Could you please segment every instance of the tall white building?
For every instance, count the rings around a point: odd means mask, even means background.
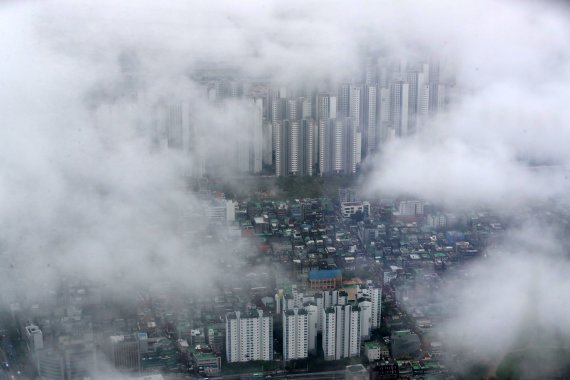
[[[330,119],[319,124],[320,136],[320,148],[319,174],[352,174],[356,172],[361,160],[361,150],[360,152],[361,135],[354,124],[352,117],[344,118]]]
[[[43,349],[44,345],[43,344],[43,335],[41,331],[38,326],[32,324],[25,327],[25,333],[26,341],[28,348],[31,352],[38,350]]]
[[[347,116],[351,117],[356,128],[360,131],[361,111],[361,89],[359,86],[351,85],[349,95],[350,96],[349,103],[349,113]]]
[[[317,307],[317,331],[320,332],[322,331],[322,325],[323,319],[322,317],[324,313],[324,298],[322,293],[315,294],[314,301]]]
[[[372,326],[372,304],[369,298],[365,297],[361,297],[357,299],[358,306],[360,309],[360,329],[359,334],[360,332],[361,339],[369,339],[371,334]]]
[[[348,302],[348,295],[345,291],[339,290],[333,290],[329,291],[322,291],[323,304],[323,308],[328,308],[337,305],[346,305]]]
[[[377,87],[374,85],[368,85],[363,88],[362,111],[362,152],[364,156],[370,155],[376,152],[376,143],[377,139],[376,134],[378,121],[377,116],[378,107],[377,102]]]
[[[168,148],[181,149],[191,152],[196,145],[194,124],[193,122],[189,103],[185,101],[174,101],[167,104],[163,103],[156,106],[154,116],[154,135],[155,140],[160,140],[164,139]]]
[[[277,176],[284,176],[288,175],[288,165],[287,161],[288,153],[288,142],[287,129],[283,122],[284,121],[274,121],[272,124],[273,134],[273,138],[275,157],[275,171]]]
[[[360,307],[351,305],[338,305],[325,309],[322,318],[322,324],[323,328],[322,335],[322,343],[325,360],[337,360],[349,357],[360,356],[360,350],[361,339],[360,330]]]
[[[317,130],[316,125],[313,119],[302,119],[301,122],[301,135],[302,137],[300,151],[302,155],[300,163],[301,167],[301,172],[303,175],[307,175],[311,176],[315,174],[315,160],[314,160],[316,148],[314,138]]]
[[[427,63],[419,63],[408,70],[407,79],[409,86],[409,103],[408,112],[409,116],[408,125],[408,132],[412,133],[419,130],[426,121],[428,116],[430,91],[429,89],[430,75],[430,65]]]
[[[341,83],[338,88],[338,114],[343,117],[349,116],[350,108],[350,90],[351,86],[350,83]]]
[[[303,309],[295,308],[283,312],[283,357],[285,361],[305,358],[308,356],[309,334],[309,316],[307,310]]]
[[[391,103],[390,88],[386,87],[378,88],[377,105],[377,119],[376,142],[375,146],[377,151],[381,147],[382,143],[386,142],[388,134],[390,128],[391,114]]]
[[[253,310],[243,314],[238,311],[226,314],[226,358],[229,363],[236,362],[244,362],[256,360],[263,360],[268,361],[273,359],[273,320],[272,316],[264,316],[262,310]]]
[[[275,164],[277,176],[298,175],[313,175],[314,157],[314,130],[315,128],[313,120],[304,120],[284,120],[280,122],[275,122],[273,126],[275,131],[274,135],[275,139]]]
[[[326,133],[329,124],[329,120],[337,118],[337,97],[331,96],[327,93],[319,93],[316,97],[316,121],[317,125],[316,134],[314,138],[314,145],[318,148],[314,150],[314,161],[318,162],[320,167],[319,174],[323,174],[324,172],[322,168],[326,153],[327,148]]]
[[[237,122],[243,128],[242,132],[234,136],[234,147],[233,158],[230,163],[235,166],[236,170],[243,173],[260,173],[262,168],[263,132],[263,99],[259,98],[247,98],[244,103],[245,111],[243,118],[238,119]]]
[[[273,127],[273,123],[269,122],[265,122],[263,125],[262,136],[262,163],[269,166],[273,164],[273,155],[275,146],[273,141],[274,137]]]
[[[300,98],[299,98],[301,113],[300,118],[303,119],[311,119],[313,118],[312,107],[312,103],[310,99],[308,98],[302,97]]]
[[[430,116],[440,112],[445,111],[447,100],[447,86],[436,82],[431,82],[429,85],[429,103],[428,108]]]
[[[411,69],[407,71],[407,83],[409,87],[408,98],[408,133],[412,133],[415,131],[417,116],[418,97],[419,79],[421,75],[417,70]]]
[[[291,120],[289,121],[299,120],[302,110],[302,106],[298,100],[296,99],[287,99],[286,106],[286,119]]]
[[[379,328],[381,323],[381,308],[382,288],[361,286],[357,292],[357,298],[361,298],[363,297],[369,299],[371,303],[371,328]]]
[[[395,131],[397,137],[404,137],[408,136],[409,116],[409,84],[404,81],[397,81],[391,84],[390,93],[390,118],[391,126]]]
[[[424,202],[419,200],[406,200],[401,202],[400,200],[398,210],[400,215],[405,216],[409,216],[424,215]]]
[[[306,302],[303,307],[307,311],[308,315],[308,348],[309,352],[316,353],[317,347],[317,334],[319,330],[319,318],[321,315],[315,301],[312,302]]]
[[[251,136],[250,149],[249,166],[248,168],[250,173],[260,173],[262,169],[263,155],[263,98],[252,98],[251,101]]]
[[[301,171],[300,163],[301,155],[301,144],[302,140],[301,131],[301,126],[299,120],[292,119],[284,122],[288,125],[287,135],[288,140],[288,174],[299,175]]]
[[[222,223],[220,224],[235,222],[235,210],[238,203],[230,200],[214,199],[204,204],[204,213],[208,221],[215,223]]]

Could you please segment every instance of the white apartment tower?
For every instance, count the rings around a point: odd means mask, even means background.
[[[338,117],[351,117],[354,119],[354,123],[357,127],[360,126],[361,95],[361,89],[359,86],[353,85],[347,83],[339,84],[338,93]]]
[[[351,86],[350,83],[343,83],[339,85],[338,92],[338,114],[344,117],[349,116],[350,108],[350,90]]]
[[[288,174],[297,175],[301,174],[301,169],[300,165],[301,157],[301,142],[302,144],[301,127],[299,120],[292,119],[284,122],[288,127],[287,134],[288,132],[288,158],[287,156],[288,164]]]
[[[391,95],[390,108],[390,120],[392,128],[395,130],[396,136],[400,137],[404,137],[408,136],[409,102],[409,84],[403,81],[397,81],[391,84],[390,95]]]
[[[273,137],[275,157],[275,167],[277,176],[285,176],[289,173],[287,171],[288,169],[287,159],[288,151],[288,145],[286,129],[282,121],[274,121],[272,124],[273,133]]]
[[[322,291],[323,304],[323,308],[327,308],[338,305],[346,305],[348,302],[348,295],[345,291],[339,290],[333,290],[329,291]]]
[[[433,82],[429,84],[429,98],[428,100],[429,104],[428,108],[430,116],[438,112],[445,111],[447,92],[447,88],[444,84],[436,83],[438,82]]]
[[[360,332],[361,339],[369,339],[371,334],[372,326],[372,304],[369,298],[365,297],[359,297],[357,300],[358,307],[360,308],[360,329],[359,334]]]
[[[313,120],[285,120],[273,123],[275,142],[275,164],[277,176],[298,175],[312,175],[314,162],[314,124]]]
[[[302,138],[300,144],[301,159],[300,163],[301,167],[301,173],[304,175],[308,175],[310,176],[314,174],[314,156],[315,146],[314,142],[315,130],[316,130],[314,120],[312,119],[302,119],[301,122],[301,134]]]
[[[365,157],[376,152],[376,143],[377,139],[376,135],[377,127],[377,87],[374,85],[368,85],[363,88],[363,112],[362,116],[363,120],[362,129],[363,142],[362,151]]]
[[[249,163],[248,168],[250,173],[260,173],[262,169],[263,153],[263,98],[252,98],[250,103],[251,109],[251,140],[249,150]]]
[[[262,138],[262,163],[266,165],[273,165],[273,154],[275,146],[273,140],[274,136],[273,129],[273,123],[267,121],[263,123]]]
[[[400,215],[405,216],[409,216],[424,215],[424,202],[419,200],[406,200],[399,202],[398,210]]]
[[[332,173],[337,174],[352,174],[356,172],[361,160],[360,142],[361,134],[353,123],[352,117],[344,118],[331,119],[326,122],[319,122],[320,138],[320,162],[319,160],[320,175]]]
[[[306,302],[303,307],[307,311],[308,315],[308,351],[314,353],[316,352],[317,348],[317,334],[319,327],[319,318],[321,315],[320,311],[323,309],[319,309],[315,302]]]
[[[286,103],[286,118],[291,121],[295,120],[299,120],[301,115],[302,109],[302,105],[295,99],[288,99]]]
[[[377,105],[377,121],[378,119],[376,134],[376,151],[380,148],[382,143],[386,142],[391,118],[390,119],[391,103],[390,88],[386,87],[378,88]]]
[[[322,343],[325,360],[337,360],[348,357],[358,356],[360,352],[361,337],[360,332],[360,307],[351,305],[336,305],[325,309],[322,318],[322,324],[323,328],[322,337]]]
[[[371,328],[379,328],[381,323],[381,308],[382,288],[361,286],[357,293],[357,298],[365,298],[371,301]]]
[[[195,144],[193,137],[195,133],[191,115],[189,102],[182,101],[160,105],[157,110],[157,115],[158,131],[163,131],[168,148],[182,149],[191,151]]]
[[[352,118],[355,126],[358,130],[360,129],[361,113],[361,88],[358,86],[351,85],[349,95],[350,97],[349,102],[349,112],[348,116]]]
[[[308,312],[304,309],[294,308],[283,312],[283,357],[285,361],[307,358],[308,354],[309,334],[309,327],[308,323],[309,319]]]
[[[238,362],[244,362],[256,360],[263,360],[268,361],[273,359],[273,318],[270,316],[264,316],[262,310],[252,310],[243,314],[238,311],[226,314],[226,358],[229,363]]]
[[[318,173],[322,175],[325,171],[323,167],[327,152],[326,131],[328,127],[328,120],[337,118],[337,98],[326,93],[319,93],[316,97],[316,121],[317,125],[316,134],[314,138],[314,145],[318,148],[314,150],[314,161],[318,162],[320,169]]]

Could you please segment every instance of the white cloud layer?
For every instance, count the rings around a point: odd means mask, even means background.
[[[75,272],[98,282],[136,281],[160,273],[197,287],[209,279],[198,273],[217,273],[210,254],[226,255],[225,246],[193,251],[184,240],[184,209],[195,202],[185,191],[179,174],[188,166],[187,157],[171,152],[150,152],[147,138],[134,121],[148,117],[144,113],[125,115],[113,125],[97,125],[92,108],[94,94],[104,94],[105,103],[118,97],[116,84],[122,80],[118,57],[126,51],[136,52],[149,102],[180,94],[192,94],[196,88],[187,75],[194,68],[215,62],[235,66],[248,75],[269,76],[276,81],[315,83],[349,77],[358,71],[365,50],[413,60],[439,55],[455,74],[459,95],[449,114],[441,115],[415,137],[389,143],[374,161],[366,189],[375,194],[407,194],[455,206],[517,206],[526,202],[564,195],[569,185],[565,167],[569,162],[570,120],[570,24],[567,10],[558,3],[478,0],[325,2],[321,1],[203,1],[106,1],[48,1],[10,2],[0,5],[0,223],[1,291],[7,294],[11,284],[36,289],[56,277]],[[524,305],[524,287],[534,284],[534,271],[554,267],[549,249],[537,248],[542,253],[498,260],[493,271],[480,274],[481,293],[466,296],[466,324],[472,322],[472,305],[488,317],[490,334],[513,325]],[[553,296],[542,300],[549,323],[559,326],[565,321],[557,303],[570,285],[559,272],[542,275],[536,291]],[[562,166],[547,171],[528,169],[528,161],[555,162]],[[213,116],[212,125],[226,125],[232,113]],[[487,301],[490,293],[496,300],[511,299],[508,310]],[[517,274],[503,281],[502,273],[511,266]],[[238,121],[225,137],[229,141],[241,127]],[[557,238],[549,235],[540,239],[556,246]],[[528,243],[514,238],[516,252]],[[536,227],[526,233],[539,236]]]

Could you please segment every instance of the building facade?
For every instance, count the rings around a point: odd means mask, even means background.
[[[273,317],[264,315],[262,310],[251,310],[245,313],[238,311],[226,314],[226,358],[228,363],[237,362],[244,362],[256,360],[264,360],[268,361],[273,359]]]
[[[338,360],[349,357],[360,356],[361,335],[360,337],[360,307],[352,305],[337,305],[324,310],[322,324],[323,328],[322,335],[322,344],[325,360]]]
[[[303,308],[295,308],[284,311],[283,316],[283,359],[286,361],[306,358],[308,355],[309,333],[309,312]]]

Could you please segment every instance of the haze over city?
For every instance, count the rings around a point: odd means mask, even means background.
[[[502,378],[505,357],[522,350],[557,349],[518,368],[508,378],[569,378],[567,304],[570,289],[568,251],[568,171],[570,131],[570,27],[568,7],[562,2],[468,0],[428,2],[407,0],[399,2],[245,1],[167,1],[8,1],[0,4],[0,303],[1,360],[6,364],[0,378],[61,379],[123,379],[146,375],[237,378],[232,371],[285,378],[290,367],[280,334],[287,324],[287,307],[280,304],[290,294],[315,307],[322,323],[320,292],[348,291],[347,306],[363,308],[358,299],[369,298],[379,313],[366,335],[360,318],[356,353],[326,355],[326,329],[315,329],[315,349],[292,359],[341,363],[338,368],[328,364],[323,378],[344,378],[344,365],[365,365],[371,379],[375,361],[365,354],[366,341],[378,342],[391,350],[380,362],[396,366],[399,378],[420,378],[414,363],[440,363],[432,342],[445,346],[440,374],[464,378]],[[219,348],[207,338],[203,343],[220,364],[205,371],[193,355],[176,346],[178,363],[145,368],[139,335],[136,364],[117,363],[106,345],[110,337],[143,333],[162,344],[199,346],[174,328],[182,323],[182,309],[192,330],[209,329],[205,314],[225,321],[223,344]],[[229,352],[231,320],[256,310],[272,317],[270,359],[254,359],[282,365],[274,371],[240,369]],[[90,323],[89,352],[101,352],[86,371],[73,372],[70,358],[62,361],[61,373],[41,369],[53,352],[71,352],[51,330],[63,316]],[[98,295],[72,311],[59,297],[68,288]],[[397,356],[401,330],[418,337],[422,354]],[[312,282],[338,270],[344,280],[322,288]],[[29,325],[43,332],[42,349],[29,344]],[[443,310],[437,317],[425,316],[427,299]],[[173,309],[159,317],[152,300],[159,299]],[[418,321],[430,319],[437,334],[423,331]],[[226,304],[214,313],[200,304]],[[295,319],[306,305],[294,304]]]

